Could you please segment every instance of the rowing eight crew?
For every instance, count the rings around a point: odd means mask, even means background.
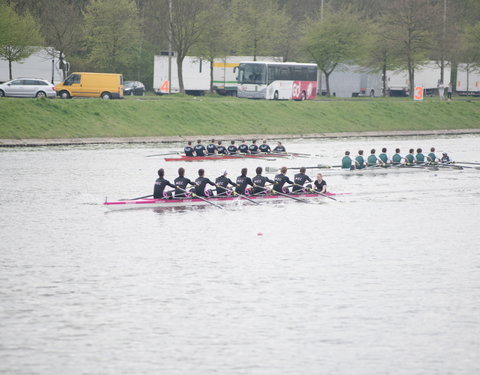
[[[265,139],[260,146],[256,145],[257,140],[253,140],[251,145],[247,145],[243,140],[238,147],[235,145],[235,141],[231,141],[228,147],[223,146],[221,141],[218,141],[216,146],[213,138],[210,143],[205,148],[199,139],[194,147],[190,140],[184,150],[185,156],[192,157],[198,157],[218,155],[236,155],[240,154],[279,153],[285,153],[286,149],[281,142],[277,142],[277,146],[272,150]]]
[[[395,153],[390,160],[387,154],[387,148],[382,148],[382,152],[377,157],[375,149],[372,149],[369,156],[365,158],[363,150],[359,150],[357,155],[354,160],[350,156],[350,152],[345,150],[345,155],[342,159],[342,168],[347,169],[362,169],[366,167],[390,165],[400,165],[402,164],[409,165],[431,163],[451,163],[452,161],[446,152],[442,152],[442,157],[438,157],[435,153],[435,148],[432,146],[428,155],[423,154],[421,147],[416,150],[416,154],[413,148],[409,149],[409,153],[403,157],[400,153],[400,149],[396,147]]]
[[[227,170],[222,170],[221,175],[215,179],[215,183],[206,177],[204,169],[198,169],[198,177],[194,182],[184,176],[185,172],[184,168],[178,168],[178,177],[171,183],[164,178],[164,169],[159,169],[158,174],[159,178],[155,182],[153,195],[154,199],[185,198],[190,195],[204,197],[209,197],[213,196],[213,190],[207,189],[207,185],[215,187],[216,197],[225,197],[232,194],[237,195],[287,194],[290,194],[289,187],[293,187],[291,194],[301,194],[309,191],[322,194],[326,193],[327,184],[320,173],[317,176],[315,181],[305,174],[306,169],[303,166],[298,173],[294,177],[292,182],[286,174],[288,169],[284,166],[273,180],[267,177],[262,175],[263,169],[260,167],[256,167],[256,175],[252,178],[247,176],[248,168],[243,168],[240,175],[234,182],[228,178]],[[165,191],[167,186],[175,190]],[[267,183],[274,185],[271,188],[267,187]],[[310,184],[305,186],[306,182],[314,183]]]

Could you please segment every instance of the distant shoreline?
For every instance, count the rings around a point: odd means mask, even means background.
[[[477,129],[413,130],[383,131],[347,132],[318,133],[306,134],[260,134],[238,135],[208,136],[184,136],[140,137],[122,137],[116,138],[112,137],[100,138],[75,138],[53,139],[0,139],[0,148],[52,146],[87,145],[116,144],[130,144],[179,143],[191,140],[201,139],[205,142],[212,139],[226,141],[232,140],[270,139],[274,140],[281,139],[317,139],[340,138],[365,137],[412,136],[436,136],[451,135],[480,134],[480,128]]]

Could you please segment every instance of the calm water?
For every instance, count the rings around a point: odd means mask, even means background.
[[[214,207],[155,211],[150,209],[108,213],[100,203],[108,199],[129,198],[150,194],[158,167],[164,167],[172,181],[180,164],[144,156],[179,148],[180,144],[156,149],[153,145],[14,149],[0,149],[0,374],[480,374],[480,170],[399,173],[379,176],[326,176],[330,191],[353,193],[336,201],[318,201],[316,205],[289,201],[282,204],[234,205],[222,211]],[[234,179],[244,165],[251,171],[257,166],[337,164],[345,149],[400,148],[436,146],[438,151],[446,150],[457,160],[480,161],[480,136],[436,138],[367,138],[285,142],[291,151],[321,154],[321,158],[268,161],[221,161],[186,164],[187,175],[193,177],[200,166],[214,179],[224,167]]]

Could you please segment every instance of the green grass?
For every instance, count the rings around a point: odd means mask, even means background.
[[[266,134],[299,134],[333,132],[448,129],[480,128],[480,101],[458,100],[451,102],[441,102],[437,99],[428,99],[423,102],[416,102],[406,99],[369,99],[295,102],[291,101],[258,101],[217,96],[195,97],[176,95],[169,97],[129,98],[125,100],[104,101],[99,99],[49,100],[4,98],[0,100],[0,139],[38,138],[132,137],[141,136],[172,136]]]

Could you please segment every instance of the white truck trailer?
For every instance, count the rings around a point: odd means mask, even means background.
[[[235,68],[239,65],[240,61],[253,60],[253,56],[226,56],[228,57],[215,59],[213,65],[213,88],[218,94],[227,95],[236,95],[237,89],[237,83],[236,79],[237,73]],[[204,93],[210,89],[210,62],[194,56],[186,56],[182,64],[184,88],[187,94],[200,95]],[[153,86],[155,93],[159,94],[169,94],[168,79],[168,53],[154,56],[154,79]],[[171,93],[179,93],[179,88],[176,55],[171,58]],[[259,56],[256,61],[282,61],[282,57],[273,57]]]
[[[457,83],[456,88],[457,94],[464,96],[480,96],[480,68],[475,67],[470,64],[459,64],[457,70]]]
[[[373,97],[378,96],[382,96],[382,73],[372,72],[363,67],[356,65],[339,64],[335,70],[329,76],[330,93],[338,97],[357,97],[368,96]],[[323,75],[321,82],[322,88],[322,92],[326,92],[326,83]]]
[[[60,68],[59,53],[51,48],[41,48],[22,61],[12,63],[12,79],[16,78],[27,77],[44,79],[55,84],[63,81],[64,79],[62,69]],[[9,75],[9,66],[8,61],[0,59],[0,83],[2,83],[10,80]]]

